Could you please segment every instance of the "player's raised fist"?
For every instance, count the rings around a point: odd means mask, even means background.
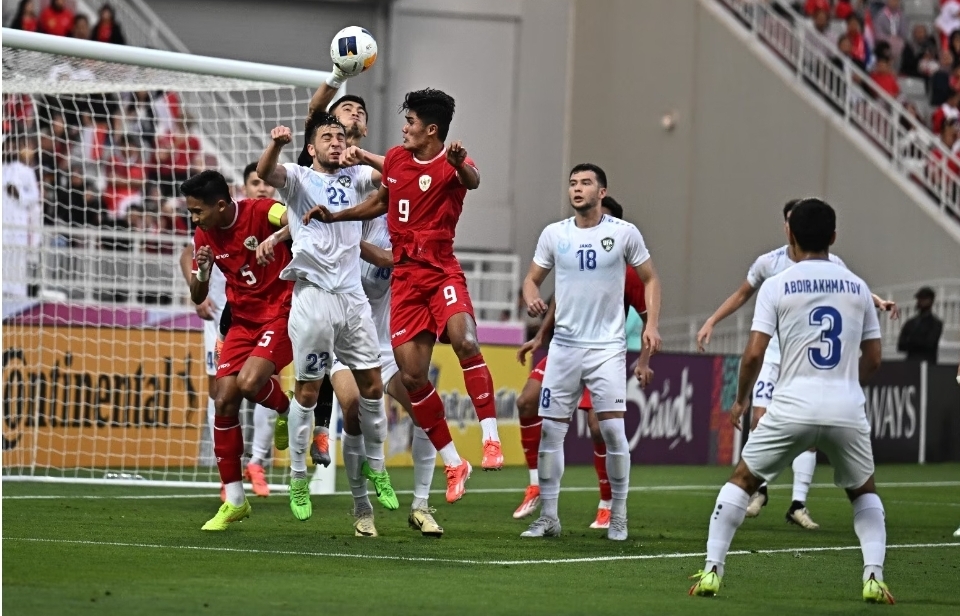
[[[318,220],[325,223],[329,223],[334,222],[332,213],[323,205],[317,205],[307,212],[302,219],[302,223],[305,225],[309,224],[311,220]]]
[[[360,147],[353,145],[346,148],[340,155],[340,165],[343,167],[347,167],[361,164],[363,160],[363,151]]]
[[[449,164],[454,167],[459,169],[465,162],[467,155],[467,150],[463,147],[462,142],[458,140],[452,143],[447,149],[446,158]]]
[[[203,271],[209,271],[213,264],[214,260],[212,249],[206,245],[199,248],[196,252],[195,260],[199,269]]]
[[[288,144],[292,141],[292,133],[289,127],[280,125],[271,130],[271,137],[273,141],[281,146]]]

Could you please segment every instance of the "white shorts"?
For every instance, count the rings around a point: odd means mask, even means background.
[[[310,283],[300,280],[295,285],[288,325],[288,332],[293,347],[295,378],[299,381],[318,381],[332,369],[334,357],[347,367],[354,370],[369,369],[381,366],[380,353],[369,304],[361,290],[351,294],[331,294]]]
[[[756,429],[750,433],[748,440],[741,453],[741,458],[754,476],[772,483],[781,471],[792,463],[798,455],[814,447],[826,454],[834,471],[834,483],[841,488],[852,489],[861,487],[875,473],[869,427],[865,418],[863,427],[822,426],[790,422],[773,415],[768,411],[760,420]]]
[[[207,376],[215,376],[217,372],[217,363],[215,359],[216,348],[216,344],[219,337],[219,330],[221,313],[217,312],[213,320],[203,320],[204,332],[204,358]]]
[[[558,419],[569,419],[577,408],[585,386],[590,390],[594,412],[626,411],[626,350],[584,349],[552,343],[549,349],[549,357],[543,379],[540,398],[539,416]]]
[[[388,349],[381,349],[381,381],[385,389],[392,378],[399,373],[399,369],[394,357],[392,348]],[[333,364],[329,371],[331,376],[341,371],[350,369],[345,365],[334,355]]]
[[[781,365],[772,363],[763,363],[753,391],[753,408],[767,408],[771,403],[775,387],[778,380]]]

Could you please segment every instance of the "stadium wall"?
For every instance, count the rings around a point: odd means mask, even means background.
[[[640,3],[605,0],[579,0],[576,5],[571,138],[571,162],[590,160],[607,169],[611,191],[624,205],[627,217],[638,224],[647,240],[664,281],[664,316],[709,312],[743,279],[750,263],[758,255],[784,243],[780,209],[785,201],[796,196],[821,196],[839,209],[837,253],[871,285],[888,285],[956,275],[960,268],[960,243],[870,158],[863,147],[839,127],[833,113],[797,93],[802,90],[751,51],[712,7],[712,0],[692,1],[652,0]],[[603,69],[598,69],[597,41],[604,41]],[[675,118],[670,131],[661,122],[667,114]]]

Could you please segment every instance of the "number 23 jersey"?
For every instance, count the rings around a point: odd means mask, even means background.
[[[462,271],[453,251],[453,244],[467,189],[459,180],[456,169],[446,161],[446,147],[430,161],[420,161],[400,145],[387,151],[383,165],[383,184],[390,191],[387,217],[395,264],[401,268],[409,260],[430,265],[449,273]],[[477,168],[471,159],[467,157],[465,164]]]
[[[257,264],[256,247],[276,230],[285,206],[272,199],[248,199],[235,202],[237,213],[234,222],[227,228],[196,229],[194,237],[194,253],[203,246],[210,246],[216,265],[226,278],[226,294],[233,317],[256,323],[265,323],[289,313],[293,284],[278,277],[291,259],[291,254],[285,243],[279,243],[275,248],[275,260],[264,266]],[[198,269],[194,259],[194,270]]]
[[[604,215],[598,225],[588,228],[578,228],[573,217],[547,226],[541,234],[533,261],[541,268],[556,270],[556,321],[553,340],[559,344],[580,348],[597,349],[626,349],[624,299],[626,268],[639,266],[650,259],[650,254],[639,231],[633,224]]]

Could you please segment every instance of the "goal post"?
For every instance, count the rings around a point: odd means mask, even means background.
[[[207,420],[207,380],[202,323],[189,299],[179,264],[180,251],[191,242],[190,222],[176,188],[186,177],[202,169],[219,169],[241,198],[243,167],[259,158],[276,123],[292,127],[295,142],[285,150],[285,160],[294,161],[302,145],[302,126],[311,95],[329,73],[49,36],[3,28],[3,480],[55,481],[190,487],[213,486],[219,482]],[[274,455],[268,474],[273,488],[285,488],[288,479],[285,458]],[[333,464],[311,483],[316,492],[333,492]],[[244,430],[248,451],[252,438],[252,417],[245,417]]]

